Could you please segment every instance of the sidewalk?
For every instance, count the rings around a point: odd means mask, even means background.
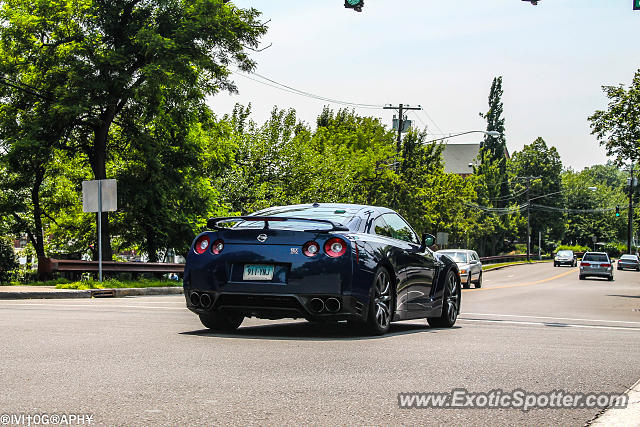
[[[54,299],[73,298],[110,297],[141,296],[146,295],[174,295],[183,293],[183,287],[165,287],[131,288],[101,289],[81,290],[57,289],[53,286],[0,286],[0,300],[27,299]]]

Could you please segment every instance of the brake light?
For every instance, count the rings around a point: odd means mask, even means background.
[[[320,249],[319,245],[317,242],[313,241],[309,241],[303,245],[303,253],[304,255],[309,257],[313,257],[317,255]]]
[[[590,263],[586,262],[581,262],[581,266],[590,266]]]
[[[606,268],[611,267],[611,264],[601,264],[601,268],[602,267]]]
[[[209,247],[210,241],[208,235],[204,235],[199,237],[196,241],[194,246],[194,250],[199,254],[203,254],[207,249]]]
[[[339,238],[331,238],[325,242],[324,247],[325,253],[332,258],[336,258],[342,256],[346,251],[347,246],[345,241]]]
[[[212,253],[217,255],[217,254],[221,253],[224,248],[224,241],[220,239],[219,239],[215,241],[214,242],[211,248]]]

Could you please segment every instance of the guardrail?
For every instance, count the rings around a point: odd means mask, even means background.
[[[526,254],[513,254],[511,255],[504,255],[484,257],[480,257],[480,261],[484,264],[490,264],[494,263],[514,261],[521,260],[526,260],[527,256]],[[532,253],[530,256],[531,259],[537,258],[537,254],[535,257]]]
[[[133,273],[134,275],[147,273],[152,274],[159,274],[174,273],[182,275],[184,271],[184,264],[176,263],[156,263],[103,261],[102,266],[103,273]],[[38,272],[50,275],[54,273],[61,273],[76,277],[85,272],[93,272],[97,273],[99,268],[98,261],[68,260],[63,260],[47,258],[40,258],[38,262]]]

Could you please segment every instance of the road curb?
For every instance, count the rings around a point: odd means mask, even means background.
[[[62,299],[85,298],[90,298],[92,293],[88,290],[61,290],[59,291],[38,291],[16,292],[0,292],[0,300],[30,299]]]
[[[597,415],[595,419],[591,420],[587,425],[591,426],[622,427],[640,425],[640,379],[625,392],[628,397],[628,406],[623,409],[619,409],[609,408]]]
[[[150,287],[148,288],[122,288],[104,289],[82,290],[58,290],[46,291],[0,292],[0,300],[42,299],[69,299],[99,297],[117,297],[163,295],[174,295],[183,294],[183,287]]]

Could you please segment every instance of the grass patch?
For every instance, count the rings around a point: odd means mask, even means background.
[[[485,271],[490,270],[501,267],[512,265],[526,264],[528,262],[526,261],[512,261],[514,262],[510,262],[491,264],[483,265],[482,270]],[[549,262],[552,260],[534,260],[529,262],[530,263],[536,263]]]
[[[72,289],[81,290],[96,289],[119,288],[137,288],[160,287],[183,287],[182,281],[153,280],[147,279],[124,281],[113,279],[108,279],[101,282],[93,280],[63,283],[56,285],[56,289]]]
[[[42,281],[30,282],[24,283],[16,281],[12,281],[6,284],[3,284],[3,286],[56,286],[70,283],[71,281],[67,279],[63,278],[58,278],[58,279],[46,281]]]

